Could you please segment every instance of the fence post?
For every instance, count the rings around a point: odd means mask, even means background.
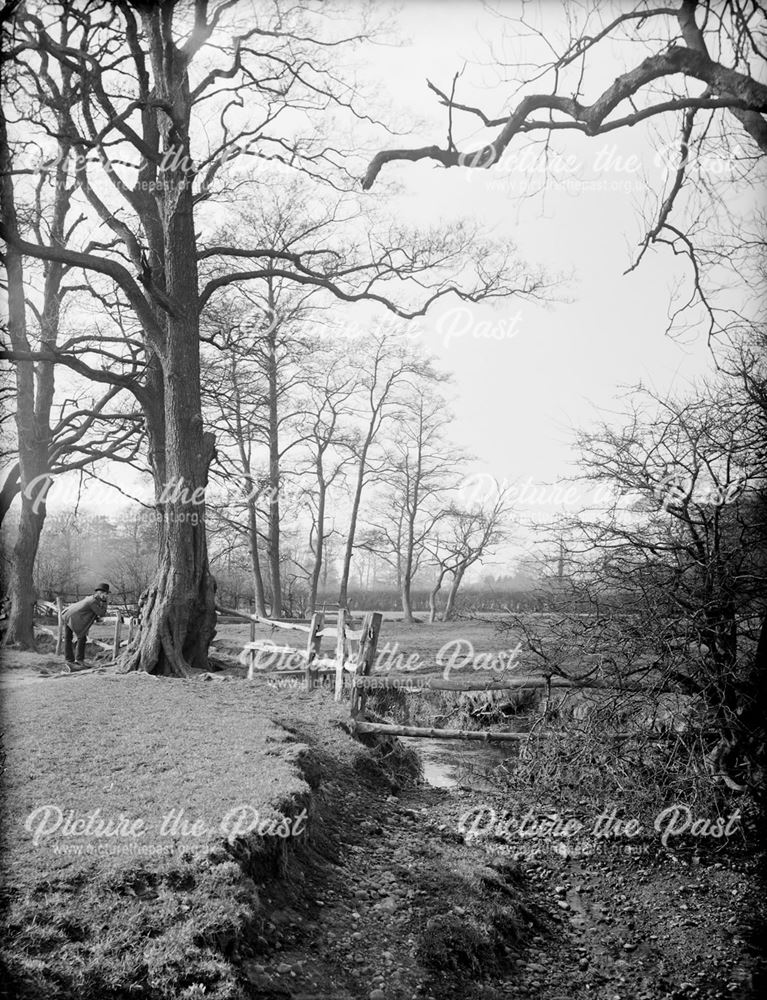
[[[378,639],[382,621],[382,613],[366,613],[363,623],[359,654],[358,652],[356,671],[352,680],[351,702],[350,708],[353,721],[364,712],[367,693],[365,688],[358,689],[356,685],[356,677],[369,676],[373,669]]]
[[[63,641],[64,625],[62,617],[63,607],[63,601],[61,596],[57,595],[56,601],[57,605],[58,623],[56,651],[57,656],[61,654]]]
[[[319,656],[322,638],[318,633],[322,630],[325,615],[321,612],[315,612],[312,617],[306,655],[307,656],[306,673],[306,687],[307,691],[313,690],[314,682],[314,675],[312,665],[314,660]]]
[[[337,625],[336,660],[335,701],[340,702],[342,694],[344,667],[346,656],[346,609],[339,606]]]
[[[256,657],[256,650],[251,648],[249,651],[248,660],[249,665],[248,678],[251,681]],[[256,638],[256,622],[253,620],[250,621],[249,629],[250,643],[254,643]]]
[[[113,647],[113,660],[116,661],[119,657],[122,622],[122,615],[120,610],[116,608],[116,617]]]

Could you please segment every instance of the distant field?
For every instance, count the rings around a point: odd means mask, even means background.
[[[380,634],[376,662],[376,672],[395,672],[442,673],[449,662],[453,664],[450,673],[475,669],[480,672],[483,657],[495,657],[493,670],[496,674],[503,662],[513,659],[513,671],[523,674],[541,673],[542,663],[532,652],[521,634],[500,628],[508,616],[504,613],[492,612],[470,619],[431,623],[422,619],[418,624],[403,623],[401,613],[386,612]],[[243,648],[250,640],[250,625],[244,622],[219,624],[211,651],[214,657],[236,660]],[[254,634],[258,640],[271,642],[280,647],[302,650],[306,648],[307,633],[257,623]],[[572,652],[560,661],[560,666],[575,673],[591,668],[609,651],[606,647],[592,652]],[[114,624],[93,625],[89,638],[111,644],[114,633]],[[523,617],[536,625],[539,633],[549,618],[556,617],[548,613],[527,612]],[[335,637],[323,639],[322,653],[332,657],[335,650]],[[363,612],[354,614],[353,627],[360,628]],[[56,625],[49,623],[46,627],[55,635]],[[467,661],[478,659],[477,667],[473,668]],[[127,626],[123,626],[122,639],[127,639]],[[518,646],[512,658],[510,652]]]
[[[452,658],[454,662],[483,654],[497,654],[514,647],[517,640],[508,633],[499,634],[496,621],[457,621],[442,623],[405,624],[401,619],[385,615],[379,639],[376,669],[398,672],[407,666],[422,672],[442,671],[446,662]],[[214,643],[217,652],[236,656],[249,640],[250,632],[248,624],[220,624]],[[307,637],[304,633],[272,628],[259,624],[256,628],[256,638],[296,649],[305,649]],[[521,649],[517,658],[517,669],[523,671],[527,667],[534,668],[532,657]],[[335,639],[327,638],[322,647],[333,656]],[[359,627],[361,618],[355,619],[355,626]]]

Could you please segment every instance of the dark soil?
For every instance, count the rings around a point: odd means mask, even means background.
[[[322,1000],[380,1000],[527,997],[543,1000],[709,1000],[758,996],[765,968],[760,949],[765,903],[762,879],[755,860],[731,850],[692,854],[658,848],[647,854],[627,855],[619,849],[586,857],[565,857],[548,850],[535,857],[515,858],[506,845],[467,844],[458,829],[460,815],[475,803],[473,795],[415,786],[386,795],[382,775],[345,773],[331,765],[316,792],[335,862],[304,866],[302,891],[288,899],[276,885],[268,948],[248,965],[249,978],[265,995]],[[311,733],[301,731],[300,740],[311,745]]]

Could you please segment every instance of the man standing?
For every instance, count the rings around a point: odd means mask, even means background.
[[[84,599],[71,605],[63,612],[62,617],[65,624],[65,672],[70,672],[72,668],[81,668],[85,667],[84,656],[88,630],[95,621],[106,613],[108,601],[109,585],[101,582],[95,589],[93,596]],[[73,638],[77,639],[76,656],[73,648]]]

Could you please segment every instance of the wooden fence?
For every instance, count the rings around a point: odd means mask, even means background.
[[[547,698],[554,689],[614,689],[617,685],[594,678],[578,679],[536,674],[512,674],[501,679],[486,679],[467,677],[455,679],[411,673],[375,675],[375,662],[383,615],[379,612],[366,613],[360,630],[352,630],[347,610],[315,613],[310,621],[285,621],[270,619],[217,606],[217,611],[236,620],[250,621],[251,635],[241,654],[249,666],[249,679],[258,674],[269,677],[304,677],[306,690],[312,690],[320,676],[335,676],[335,700],[340,701],[345,686],[350,690],[350,712],[353,731],[357,733],[489,742],[526,741],[530,734],[495,730],[466,730],[411,726],[368,721],[365,716],[366,699],[370,691],[392,688],[411,693],[427,690],[462,692],[514,691],[522,688],[545,689]],[[255,627],[258,622],[274,629],[299,631],[308,637],[303,650],[255,639]],[[257,656],[263,652],[303,659],[303,664],[296,669],[257,668]],[[335,656],[322,656],[322,638],[335,638]],[[640,692],[649,690],[644,684],[621,683],[620,690]],[[615,734],[616,739],[626,738],[626,734]]]
[[[514,691],[523,688],[545,688],[548,696],[553,689],[609,689],[615,686],[597,679],[578,680],[555,676],[513,674],[507,677],[491,680],[468,677],[452,679],[429,675],[388,673],[375,676],[375,662],[383,615],[379,612],[365,613],[361,628],[353,629],[347,609],[316,612],[308,621],[291,621],[271,619],[216,605],[217,612],[236,621],[250,622],[250,641],[242,647],[241,659],[249,667],[248,677],[302,677],[307,690],[313,690],[320,677],[334,677],[334,699],[339,702],[346,687],[350,692],[350,712],[353,729],[356,733],[490,742],[525,741],[528,733],[443,729],[372,722],[364,718],[368,691],[395,687],[399,690],[412,693],[427,690],[462,692]],[[108,623],[114,620],[114,634],[112,643],[91,640],[94,644],[112,652],[113,660],[117,660],[121,647],[130,643],[137,623],[133,617],[125,619],[118,608],[114,616],[102,620]],[[288,630],[306,635],[306,643],[303,649],[256,639],[255,628],[260,623],[276,630]],[[284,669],[257,666],[259,653],[303,659],[301,667]],[[57,654],[61,653],[64,634],[63,601],[57,598],[58,621]],[[333,656],[322,655],[323,639],[334,639]],[[622,684],[621,689],[627,691],[644,691],[647,687],[637,684]],[[128,625],[128,640],[120,640],[123,623]]]
[[[309,621],[281,621],[217,606],[218,613],[251,623],[250,641],[243,647],[242,653],[246,658],[250,679],[259,674],[284,677],[303,676],[307,690],[312,690],[320,676],[333,676],[335,680],[335,700],[340,702],[346,673],[351,676],[352,703],[364,701],[364,691],[355,695],[355,679],[359,673],[372,668],[381,627],[382,614],[375,612],[365,614],[360,630],[352,629],[347,609],[339,608],[337,612],[316,612]],[[269,641],[255,639],[255,627],[258,622],[274,629],[296,631],[307,635],[306,645],[303,650],[288,646],[279,646]],[[258,669],[258,653],[267,653],[270,657],[283,656],[291,660],[297,657],[304,659],[304,664],[294,669]],[[322,641],[327,638],[335,639],[333,657],[323,656]]]

